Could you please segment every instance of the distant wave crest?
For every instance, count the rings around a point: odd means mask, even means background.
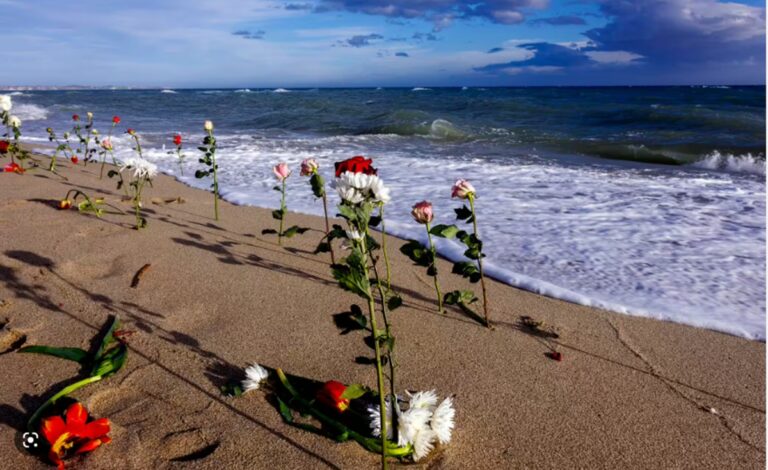
[[[693,166],[706,169],[742,173],[747,173],[761,175],[765,175],[766,165],[765,158],[759,155],[746,154],[742,155],[725,154],[716,151],[693,163]]]

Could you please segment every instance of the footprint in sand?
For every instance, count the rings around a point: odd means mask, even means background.
[[[9,328],[7,319],[3,320],[0,320],[0,354],[4,354],[10,352],[15,351],[24,346],[27,340],[27,336],[19,331]]]

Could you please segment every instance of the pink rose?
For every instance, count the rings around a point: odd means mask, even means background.
[[[427,224],[432,222],[434,216],[433,211],[433,207],[431,203],[427,201],[421,201],[413,206],[411,213],[415,221],[421,224]]]
[[[281,162],[273,168],[273,172],[279,181],[283,181],[292,173],[289,169],[287,163]]]
[[[452,188],[452,192],[451,197],[454,198],[466,199],[475,194],[475,189],[472,184],[467,181],[463,179],[458,179],[454,184]]]
[[[108,138],[101,140],[101,147],[105,150],[109,150],[110,152],[113,148],[113,146],[110,139]]]
[[[314,158],[309,158],[302,161],[301,165],[301,169],[300,176],[310,176],[314,174],[318,170],[319,166],[317,162]]]

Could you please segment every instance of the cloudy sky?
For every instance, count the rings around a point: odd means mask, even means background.
[[[730,84],[765,84],[765,3],[758,0],[723,1],[711,0],[269,0],[137,0],[126,2],[91,0],[64,2],[58,0],[0,0],[0,64],[0,85],[106,85],[184,87],[440,86]]]

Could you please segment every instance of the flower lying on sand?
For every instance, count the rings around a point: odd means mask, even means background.
[[[21,166],[16,163],[12,163],[5,165],[3,169],[4,172],[21,174],[25,171]]]
[[[257,363],[255,363],[245,369],[246,379],[242,381],[243,390],[246,392],[254,390],[258,390],[262,382],[267,379],[269,373],[266,368],[263,367]]]
[[[91,452],[103,444],[109,443],[112,439],[107,435],[110,431],[110,423],[108,419],[102,418],[88,422],[88,411],[79,403],[74,403],[67,408],[64,419],[59,416],[46,417],[42,422],[40,431],[50,445],[49,458],[51,462],[57,465],[60,470],[65,468],[63,460],[69,456]]]
[[[344,397],[343,395],[347,388],[343,383],[336,381],[327,381],[317,393],[316,398],[322,404],[341,413],[347,410],[350,404],[350,400]]]
[[[66,210],[71,208],[72,206],[72,201],[68,199],[64,199],[59,201],[58,209],[62,210]]]
[[[455,411],[451,397],[447,397],[438,406],[435,391],[426,391],[408,395],[408,407],[405,411],[401,411],[398,406],[395,411],[397,415],[398,446],[412,445],[414,450],[413,457],[416,462],[430,453],[436,442],[443,444],[449,443],[454,425]],[[381,418],[378,407],[372,407],[368,408],[372,436],[380,436]],[[390,403],[388,401],[387,406],[388,439],[392,437],[391,428],[392,416]]]

